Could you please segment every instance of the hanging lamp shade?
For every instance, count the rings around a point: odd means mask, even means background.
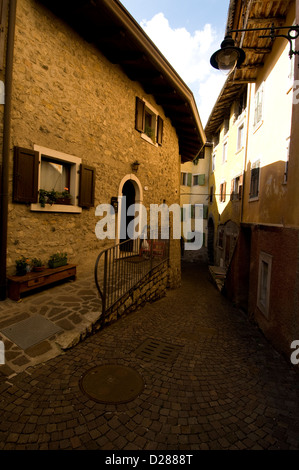
[[[213,67],[219,70],[226,75],[232,72],[235,68],[240,66],[244,62],[245,58],[245,52],[240,48],[236,47],[234,41],[230,36],[226,36],[221,44],[221,48],[214,53],[211,57],[210,62]]]

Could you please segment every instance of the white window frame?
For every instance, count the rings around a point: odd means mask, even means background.
[[[238,173],[233,179],[233,191],[231,196],[231,200],[234,201],[238,201],[241,199],[239,195],[240,193],[240,187],[242,187],[242,184],[240,184],[240,178],[242,177],[242,173]]]
[[[236,152],[237,152],[241,151],[244,147],[245,133],[245,123],[243,120],[238,127],[237,132],[237,147]],[[241,130],[243,130],[243,134],[241,134]],[[243,138],[240,138],[241,137]]]
[[[263,121],[264,110],[265,96],[265,91],[264,82],[263,82],[256,91],[255,95],[254,106],[254,131],[255,131],[262,125]],[[260,115],[258,113],[258,107],[260,103],[261,109]],[[258,118],[258,120],[255,119]]]
[[[184,186],[188,186],[188,172],[181,172],[181,184],[179,185]]]
[[[216,156],[215,152],[212,156],[212,174],[215,170],[216,166]]]
[[[227,139],[224,143],[223,141],[222,156],[222,164],[226,163],[227,161],[227,150],[228,142]]]
[[[151,144],[157,147],[158,147],[158,143],[156,142],[157,130],[157,123],[159,112],[145,100],[143,100],[145,105],[144,112],[145,113],[151,114],[155,121],[154,125],[152,125],[151,129],[152,129],[154,137],[154,139],[153,139],[144,132],[141,133],[141,138],[142,138]]]
[[[260,187],[261,175],[261,170],[260,159],[257,160],[251,164],[250,175],[250,192],[251,190],[251,186],[252,170],[258,168],[259,168],[259,173],[258,190],[257,195],[253,196],[252,197],[250,193],[249,196],[249,202],[259,200]]]
[[[259,260],[258,284],[257,303],[259,310],[263,313],[266,318],[269,318],[270,295],[271,285],[272,258],[272,255],[266,253],[261,251],[260,253]],[[264,281],[263,278],[263,263],[268,264],[268,274],[266,282],[266,292],[264,297],[263,288]]]
[[[38,145],[34,145],[34,150],[39,153],[38,187],[38,190],[43,189],[40,187],[41,175],[41,160],[43,155],[44,155],[58,162],[63,162],[71,164],[70,177],[70,192],[72,203],[72,205],[54,204],[53,205],[47,204],[43,207],[38,203],[32,203],[30,207],[31,211],[50,212],[57,212],[80,213],[82,212],[82,208],[78,206],[79,190],[79,176],[80,166],[82,162],[81,158],[44,147]]]

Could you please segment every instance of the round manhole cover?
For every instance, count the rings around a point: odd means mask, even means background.
[[[135,399],[142,391],[144,387],[144,383],[142,378],[138,372],[131,368],[126,366],[114,365],[109,364],[95,367],[85,373],[80,380],[80,389],[95,401],[101,403],[111,404],[126,403]]]

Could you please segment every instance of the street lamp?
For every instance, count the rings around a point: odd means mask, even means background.
[[[276,27],[272,24],[272,27],[242,29],[233,29],[228,31],[224,40],[221,44],[221,48],[211,56],[210,62],[213,67],[220,70],[227,75],[232,72],[235,68],[240,66],[245,61],[245,53],[243,49],[236,47],[234,41],[231,36],[231,33],[239,32],[258,31],[270,31],[269,35],[262,35],[258,38],[269,38],[273,40],[279,36],[288,40],[290,45],[289,57],[291,58],[295,54],[299,54],[299,51],[293,49],[293,42],[299,37],[299,25],[290,26]],[[280,34],[275,34],[275,31],[281,30],[286,28],[288,31],[286,35]]]
[[[212,55],[210,61],[211,65],[215,68],[221,70],[226,76],[234,70],[236,66],[238,67],[242,64],[245,59],[245,52],[240,48],[236,47],[234,41],[231,36],[227,35],[221,44],[221,48]]]

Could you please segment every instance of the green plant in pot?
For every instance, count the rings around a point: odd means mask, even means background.
[[[45,269],[45,265],[44,264],[40,258],[34,258],[31,260],[31,264],[33,271],[39,272],[44,270]]]
[[[39,202],[41,206],[41,207],[45,207],[46,204],[50,204],[51,205],[55,204],[55,203],[57,199],[57,194],[55,190],[53,188],[51,191],[43,190],[45,189],[40,189],[39,192]]]
[[[50,268],[54,268],[68,264],[67,261],[67,253],[58,252],[50,256],[48,263],[48,264]]]
[[[58,192],[53,189],[49,191],[42,189],[39,190],[39,202],[41,206],[41,207],[45,207],[46,203],[52,206],[54,204],[70,204],[71,200],[71,196],[67,187],[62,192]]]
[[[30,260],[24,256],[22,255],[20,258],[16,259],[15,263],[16,265],[16,274],[20,276],[23,275],[27,274],[31,269],[30,264]]]

